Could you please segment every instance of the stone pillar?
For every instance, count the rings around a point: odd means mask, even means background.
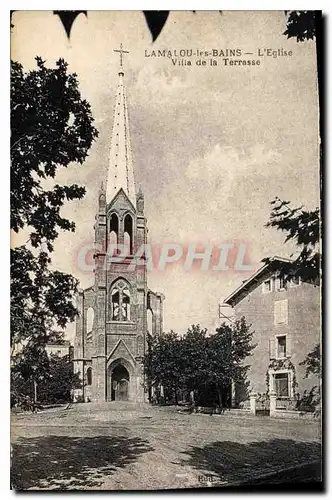
[[[106,397],[106,388],[105,384],[106,378],[106,302],[106,262],[107,258],[106,253],[107,229],[106,216],[106,196],[103,184],[100,191],[98,210],[96,218],[95,231],[95,243],[98,245],[94,256],[95,260],[95,283],[94,287],[95,293],[94,340],[94,354],[92,357],[92,397],[94,401],[105,401]]]
[[[138,355],[135,359],[135,360],[137,364],[136,369],[136,391],[134,397],[135,401],[138,402],[148,402],[148,394],[145,394],[144,383],[144,372],[143,357]]]
[[[92,397],[94,401],[106,401],[106,386],[105,381],[106,383],[105,360],[105,356],[96,356],[92,358],[92,393],[93,393]]]
[[[162,334],[163,330],[163,302],[165,298],[163,294],[159,293],[156,293],[155,296],[156,300],[155,301],[155,311],[152,312],[154,312],[153,319],[155,319],[155,331],[154,333],[159,335]]]
[[[94,401],[106,401],[106,354],[105,356],[106,348],[106,290],[104,278],[105,273],[101,271],[100,267],[96,269],[96,300],[95,304],[96,312],[95,316],[94,341],[94,354],[92,357],[92,396]]]
[[[274,391],[270,391],[270,416],[276,416],[276,400],[277,400],[276,396],[276,392]]]
[[[251,392],[250,395],[250,410],[253,415],[256,415],[256,402],[257,394],[255,392]]]

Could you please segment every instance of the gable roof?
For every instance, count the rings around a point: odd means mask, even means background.
[[[224,303],[232,306],[236,304],[250,292],[258,286],[262,280],[264,276],[270,274],[275,271],[284,268],[284,267],[293,263],[291,259],[284,258],[275,256],[275,257],[270,258],[268,262],[264,263],[250,278],[242,282],[242,284],[233,292],[223,301]]]
[[[136,209],[132,202],[122,187],[121,186],[112,199],[107,203],[107,207],[106,211],[107,215],[108,213],[112,208],[116,201],[119,197],[123,196],[130,206],[133,212],[135,213],[136,211]]]

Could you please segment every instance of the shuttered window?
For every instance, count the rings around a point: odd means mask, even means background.
[[[288,300],[286,299],[282,299],[284,300],[275,301],[274,306],[274,323],[275,325],[282,324],[287,324],[288,322]]]
[[[285,358],[286,356],[286,336],[281,336],[277,337],[277,358]]]
[[[286,277],[282,276],[278,276],[280,277],[276,278],[276,290],[278,291],[287,289],[287,282]]]

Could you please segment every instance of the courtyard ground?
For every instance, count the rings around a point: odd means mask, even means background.
[[[180,414],[173,408],[125,403],[106,403],[101,405],[89,404],[76,404],[70,409],[61,408],[52,409],[35,414],[19,414],[12,417],[12,488],[19,490],[36,489],[123,490],[145,490],[275,483],[320,480],[320,423],[316,421],[277,419],[247,415],[243,416],[226,413],[222,415]]]

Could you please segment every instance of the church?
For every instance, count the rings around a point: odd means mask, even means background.
[[[148,313],[151,317],[149,334],[158,336],[163,330],[163,294],[151,292],[147,284],[147,268],[144,256],[139,262],[135,257],[137,250],[147,242],[147,223],[144,213],[144,197],[141,189],[136,193],[134,170],[130,140],[128,112],[122,60],[124,52],[121,45],[120,50],[116,50],[120,55],[120,68],[115,98],[113,131],[111,137],[109,162],[106,183],[102,183],[98,197],[98,207],[95,219],[94,285],[86,289],[77,291],[77,308],[79,313],[76,323],[73,360],[75,373],[79,373],[83,387],[75,390],[74,401],[123,401],[142,402],[147,401],[147,392],[144,383],[143,358],[147,347]],[[108,249],[116,247],[125,249],[126,258],[118,259]]]

